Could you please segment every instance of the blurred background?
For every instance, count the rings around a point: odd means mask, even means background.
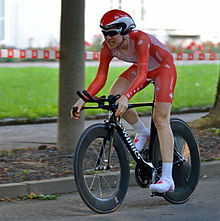
[[[129,13],[135,20],[137,28],[154,35],[167,45],[172,52],[194,52],[198,51],[209,52],[220,52],[220,43],[219,14],[220,0],[178,0],[135,0],[85,0],[85,44],[86,50],[98,51],[102,37],[100,32],[99,23],[101,17],[108,10],[116,8],[121,9]],[[60,37],[60,26],[61,0],[0,0],[0,48],[16,48],[20,49],[35,48],[40,48],[59,49]]]

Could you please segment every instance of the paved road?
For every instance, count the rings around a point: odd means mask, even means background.
[[[17,148],[32,147],[38,146],[42,144],[55,144],[57,140],[57,123],[49,123],[45,124],[30,124],[24,125],[4,126],[0,126],[0,150],[4,150]],[[171,117],[178,117],[188,122],[189,122],[202,117],[208,113],[192,113],[190,114],[171,115],[173,116]],[[103,122],[103,120],[87,120],[89,121],[85,121],[85,126],[86,128],[90,125],[94,123],[101,122]],[[150,119],[150,117],[142,117],[143,122],[147,125],[149,125]],[[130,125],[123,121],[123,123],[129,132],[132,133],[132,129]]]
[[[149,190],[140,188],[136,186],[129,186],[128,193],[123,203],[119,209],[113,213],[102,215],[96,214],[89,210],[84,204],[77,193],[71,194],[66,194],[59,196],[57,200],[51,201],[29,200],[24,201],[0,202],[0,221],[59,221],[97,220],[95,221],[104,220],[121,220],[132,221],[145,220],[162,221],[166,220],[171,221],[175,220],[184,221],[206,221],[208,220],[215,221],[219,220],[220,214],[220,190],[219,186],[220,180],[220,176],[213,176],[211,177],[201,179],[200,183],[194,195],[187,203],[179,205],[174,205],[167,202],[162,198],[157,197],[151,198]]]

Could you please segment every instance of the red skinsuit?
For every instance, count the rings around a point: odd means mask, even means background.
[[[123,77],[129,80],[131,84],[129,88],[124,95],[129,99],[149,84],[146,80],[151,78],[155,83],[155,102],[167,102],[172,103],[174,90],[176,81],[176,71],[172,55],[166,47],[153,36],[138,30],[132,30],[127,37],[128,37],[128,50],[125,52],[119,48],[110,50],[106,42],[104,41],[101,48],[100,53],[100,61],[96,77],[89,87],[88,92],[93,96],[97,94],[101,90],[105,84],[107,77],[108,73],[109,65],[114,56],[124,61],[129,62],[134,64],[130,68],[120,75],[120,77]]]

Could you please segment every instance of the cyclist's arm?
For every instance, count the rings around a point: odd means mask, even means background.
[[[89,86],[87,90],[92,96],[95,96],[104,86],[107,79],[108,71],[109,67],[109,63],[110,63],[113,57],[110,50],[105,42],[102,45],[100,52],[100,60],[98,70],[95,78]]]
[[[137,63],[137,75],[133,82],[129,88],[124,94],[128,99],[128,100],[144,87],[146,85],[145,83],[147,79],[148,69],[149,56],[150,40],[148,36],[146,34],[142,33],[135,38],[135,43],[138,56]]]

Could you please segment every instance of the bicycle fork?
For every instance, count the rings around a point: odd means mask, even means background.
[[[96,163],[95,169],[96,171],[107,170],[111,169],[111,161],[113,149],[114,137],[114,131],[115,129],[114,125],[109,125],[110,128],[109,133],[108,139],[106,139],[104,139],[102,145],[97,162]],[[108,156],[107,160],[105,159],[103,159],[103,155],[106,147],[106,144],[107,140],[109,140],[108,151]],[[102,162],[107,163],[105,166],[100,166],[101,161],[104,161]]]
[[[108,159],[106,167],[106,169],[111,169],[110,165],[111,163],[112,153],[113,149],[114,137],[114,133],[115,129],[114,125],[111,125],[109,135],[109,146],[108,155]]]

